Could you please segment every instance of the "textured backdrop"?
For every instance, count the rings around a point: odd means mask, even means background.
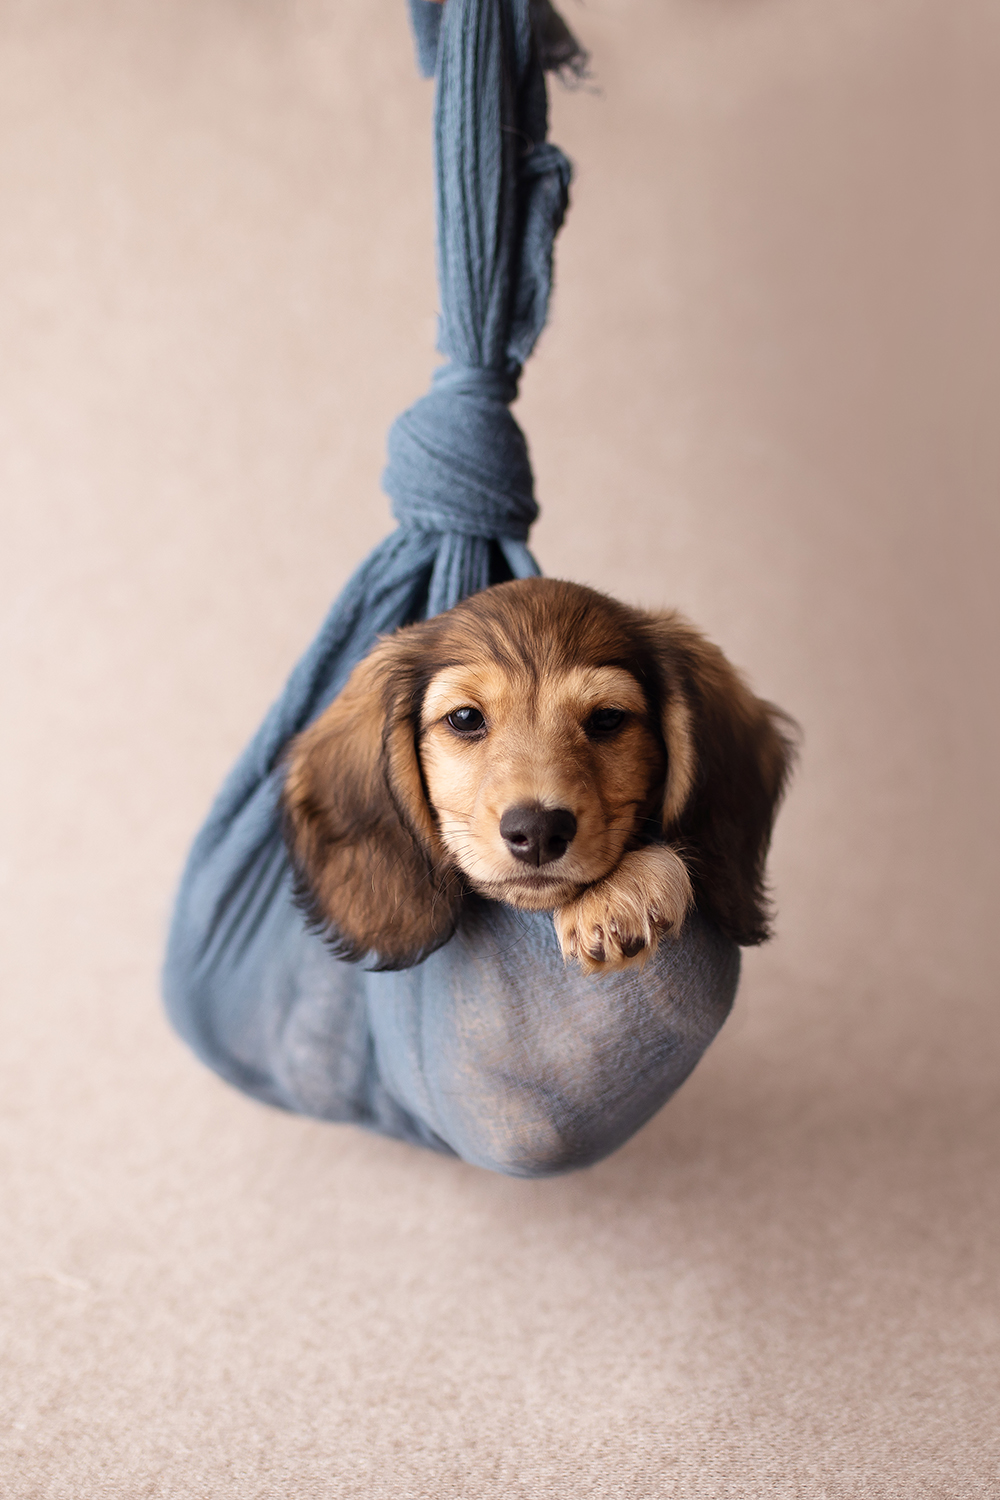
[[[952,1497],[997,1496],[997,1170],[997,550],[1000,19],[990,0],[591,0],[566,12],[594,57],[596,90],[554,91],[554,136],[578,165],[551,320],[516,409],[532,446],[543,513],[532,540],[544,568],[650,605],[679,604],[805,726],[804,762],[779,825],[772,866],[781,915],[776,943],[749,957],[735,1015],[678,1098],[621,1153],[592,1171],[548,1183],[511,1182],[398,1145],[256,1107],[202,1070],[165,1029],[156,979],[173,882],[209,798],[346,576],[391,523],[377,484],[388,422],[424,389],[434,356],[428,84],[416,78],[402,0],[3,0],[0,4],[0,488],[2,1131],[2,1485],[14,1497],[619,1497]]]

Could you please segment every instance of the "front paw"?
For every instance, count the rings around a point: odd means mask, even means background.
[[[554,913],[555,930],[565,960],[576,959],[586,973],[604,973],[644,964],[654,952],[664,934],[678,934],[694,898],[687,870],[679,855],[667,845],[657,845],[627,854],[610,874],[583,891],[580,896]]]

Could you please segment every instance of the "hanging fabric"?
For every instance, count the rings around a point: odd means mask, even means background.
[[[178,894],[165,966],[165,1001],[174,1024],[201,1059],[235,1086],[268,1103],[328,1120],[349,1121],[507,1173],[538,1176],[591,1162],[615,1149],[652,1115],[686,1077],[728,1013],[738,978],[739,950],[694,912],[678,940],[665,940],[646,968],[594,979],[563,963],[550,917],[480,902],[444,947],[410,971],[376,972],[335,959],[299,911],[280,827],[281,755],[289,741],[319,714],[383,633],[446,609],[492,583],[539,572],[525,542],[537,511],[526,441],[510,410],[521,370],[547,319],[553,240],[566,211],[571,166],[548,141],[544,61],[580,70],[581,51],[546,0],[410,0],[421,67],[436,73],[435,146],[441,366],[429,390],[390,429],[384,482],[398,526],[351,578],[280,697],[226,781],[192,849]]]

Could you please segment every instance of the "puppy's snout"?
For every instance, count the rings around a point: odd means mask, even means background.
[[[500,833],[513,857],[522,862],[539,866],[555,861],[565,853],[577,830],[577,821],[572,812],[565,808],[549,809],[537,803],[509,808],[502,816],[500,822]]]

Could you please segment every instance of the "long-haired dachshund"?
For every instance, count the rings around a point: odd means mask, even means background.
[[[445,613],[387,636],[354,671],[342,693],[288,749],[284,804],[286,833],[301,900],[340,957],[372,956],[381,968],[411,967],[448,940],[471,893],[529,910],[552,910],[562,953],[593,973],[644,961],[666,933],[677,933],[693,903],[739,944],[758,944],[769,935],[762,875],[772,824],[790,762],[789,720],[751,693],[720,652],[674,613],[642,613],[575,583],[532,579],[495,585]]]

